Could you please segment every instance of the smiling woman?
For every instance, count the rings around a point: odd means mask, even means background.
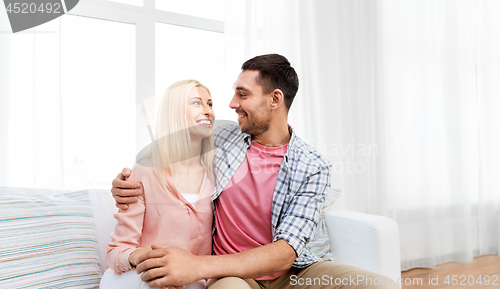
[[[212,107],[212,102],[210,93],[207,87],[195,80],[184,80],[172,84],[165,92],[158,111],[155,133],[156,140],[153,144],[151,153],[154,166],[155,174],[161,179],[165,173],[171,174],[176,180],[176,168],[180,165],[196,156],[202,155],[202,160],[210,174],[212,173],[213,143],[211,136],[212,132],[211,129],[201,128],[196,122],[200,120],[209,120],[212,124],[215,117]]]
[[[201,86],[197,86],[191,90],[188,96],[188,104],[186,108],[186,116],[188,124],[191,139],[196,138],[206,138],[212,134],[212,126],[215,116],[212,109],[212,99],[209,92],[205,87]]]
[[[109,268],[102,278],[100,288],[148,288],[148,284],[140,280],[142,276],[132,269],[139,264],[140,256],[151,250],[152,244],[162,244],[180,247],[197,255],[206,255],[211,253],[212,249],[211,233],[213,216],[212,212],[211,197],[214,186],[212,171],[213,141],[211,136],[214,117],[210,90],[196,80],[185,80],[174,83],[165,91],[157,119],[156,133],[157,139],[134,168],[129,180],[140,182],[143,188],[144,195],[139,196],[139,202],[130,205],[129,210],[121,210],[113,216],[118,220],[111,241],[107,246],[107,260]],[[205,288],[204,280],[188,285],[188,288]]]

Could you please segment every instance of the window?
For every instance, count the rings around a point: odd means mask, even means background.
[[[189,0],[177,1],[179,0],[156,0],[156,9],[187,15],[211,19],[215,20],[224,21],[225,17],[225,0],[213,0],[209,1]]]
[[[143,0],[108,0],[106,1],[116,2],[124,4],[126,4],[138,6],[143,6]]]
[[[214,110],[217,117],[223,113],[216,113],[223,110],[227,104],[220,101],[224,90],[224,38],[223,34],[215,32],[172,25],[160,23],[156,23],[156,46],[155,50],[156,86],[156,97],[161,96],[166,88],[174,82],[185,79],[196,79],[205,85],[210,89],[214,103]]]
[[[188,78],[198,79],[210,88],[214,101],[217,118],[228,115],[227,98],[231,96],[231,81],[226,81],[224,18],[224,1],[166,1],[144,0],[83,0],[66,15],[20,34],[0,34],[2,49],[0,72],[2,79],[0,107],[4,107],[0,129],[0,144],[2,160],[0,164],[0,186],[42,187],[68,189],[97,188],[109,188],[112,180],[123,167],[132,167],[137,153],[151,141],[141,107],[155,95],[161,95],[165,88],[175,81]],[[237,68],[240,63],[231,66]]]
[[[68,15],[62,18],[61,49],[62,136],[65,177],[65,187],[80,188],[101,186],[109,189],[110,182],[124,166],[129,166],[134,162],[136,130],[135,132],[135,25]]]

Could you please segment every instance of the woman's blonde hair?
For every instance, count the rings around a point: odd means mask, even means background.
[[[189,144],[191,140],[186,115],[186,105],[190,91],[196,87],[203,87],[211,95],[208,88],[196,80],[182,80],[174,83],[166,89],[163,95],[156,120],[155,136],[156,140],[152,145],[151,150],[151,158],[155,176],[162,186],[170,189],[166,180],[166,175],[169,174],[175,179],[176,172],[171,165],[178,162],[194,157],[200,156],[200,152],[191,152]],[[202,162],[206,169],[208,177],[212,177],[213,171],[212,165],[213,155],[213,136],[202,139],[202,147],[201,156]]]

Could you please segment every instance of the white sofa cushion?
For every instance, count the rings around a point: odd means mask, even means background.
[[[383,275],[397,282],[401,282],[399,235],[398,224],[393,220],[386,217],[350,211],[340,210],[332,210],[325,213],[327,227],[329,232],[331,249],[335,257],[337,262],[354,266],[369,270]]]
[[[101,275],[97,246],[97,238],[92,207],[87,192],[73,192],[57,190],[28,189],[4,187],[0,189],[0,255],[3,259],[0,263],[0,288],[98,288]]]
[[[106,256],[106,245],[111,241],[111,237],[116,225],[116,220],[112,214],[118,210],[115,206],[115,202],[110,191],[111,190],[96,189],[92,189],[87,191],[92,205],[96,225],[98,245],[98,250],[102,273],[104,273],[107,265]]]

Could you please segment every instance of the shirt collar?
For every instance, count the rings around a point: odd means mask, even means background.
[[[251,135],[247,133],[243,133],[243,139],[246,144],[247,144],[247,148],[251,145],[252,139],[251,140]]]
[[[296,137],[296,135],[292,127],[288,124],[288,130],[291,136],[290,140],[288,144],[288,148],[286,153],[284,157],[285,161],[288,161],[288,152],[289,152],[291,147],[295,141]],[[243,139],[248,148],[251,144],[252,140],[251,135],[250,135],[247,133],[242,133],[243,135]]]

